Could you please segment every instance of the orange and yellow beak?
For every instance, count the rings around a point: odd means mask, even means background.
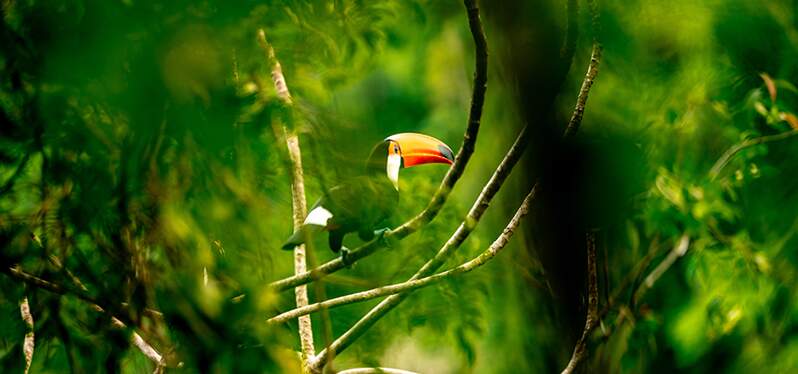
[[[399,147],[399,153],[402,158],[402,167],[409,167],[431,163],[440,163],[452,165],[454,159],[454,155],[451,149],[443,142],[433,137],[427,135],[416,133],[399,133],[391,136],[385,139],[396,143]],[[388,152],[395,152],[391,148]]]

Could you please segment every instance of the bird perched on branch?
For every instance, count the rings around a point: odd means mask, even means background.
[[[357,232],[361,240],[370,241],[377,235],[383,235],[388,229],[375,230],[381,222],[388,218],[398,201],[399,193],[399,170],[403,168],[432,163],[453,164],[453,151],[444,143],[433,137],[416,133],[401,133],[390,136],[375,146],[366,162],[364,175],[349,180],[332,188],[312,206],[302,226],[283,244],[282,248],[288,250],[306,242],[319,232],[329,231],[329,248],[336,253],[340,251],[345,262],[348,250],[342,246],[344,235],[353,232]]]

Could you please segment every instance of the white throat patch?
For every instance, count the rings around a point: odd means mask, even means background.
[[[390,154],[387,158],[386,169],[387,175],[397,191],[399,190],[399,184],[398,180],[399,176],[399,172],[401,165],[402,160],[400,154]]]

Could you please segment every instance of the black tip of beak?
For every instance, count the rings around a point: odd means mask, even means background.
[[[451,150],[446,146],[442,145],[438,145],[438,149],[442,156],[451,161],[454,162],[454,156]]]

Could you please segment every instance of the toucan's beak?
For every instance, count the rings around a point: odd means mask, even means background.
[[[443,142],[433,137],[427,135],[416,133],[399,133],[391,136],[385,139],[395,142],[399,145],[404,168],[429,163],[440,163],[452,165],[454,158],[452,150]]]

